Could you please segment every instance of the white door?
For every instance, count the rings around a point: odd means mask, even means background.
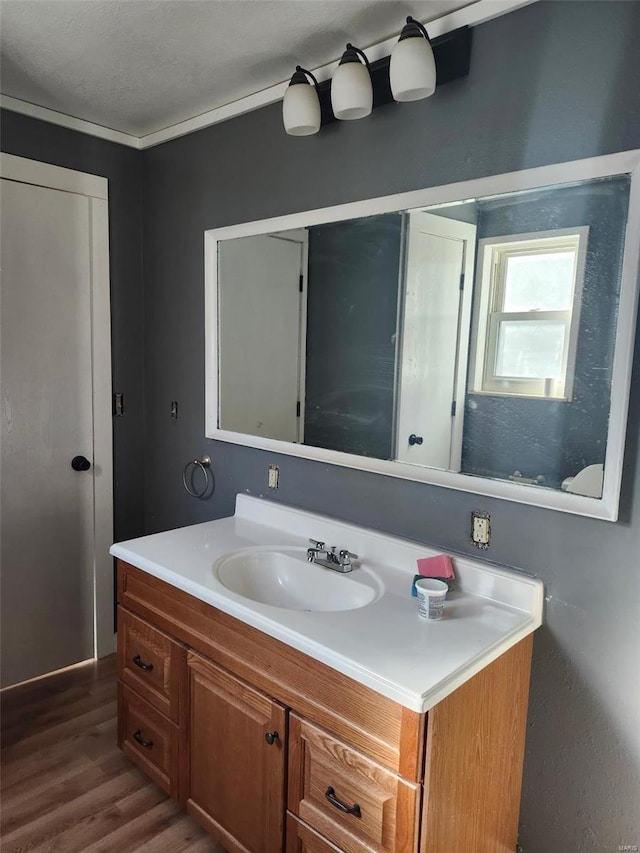
[[[96,577],[96,563],[105,567],[102,555],[95,561],[95,537],[99,527],[100,547],[108,548],[110,517],[96,517],[95,488],[111,477],[110,450],[101,456],[102,436],[94,449],[94,400],[93,359],[98,354],[92,339],[93,314],[92,295],[98,264],[106,263],[104,247],[96,253],[93,229],[99,224],[93,199],[85,195],[3,178],[1,186],[1,247],[2,255],[0,396],[1,400],[1,574],[2,686],[10,685],[95,656],[96,650],[96,596],[100,595],[100,630],[103,636],[102,653],[109,651],[107,615],[112,606],[108,576]],[[110,515],[101,494],[96,507]],[[105,400],[95,410],[104,422]],[[96,291],[96,308],[105,306]]]
[[[224,241],[220,244],[218,278],[219,340],[219,428],[291,442],[302,441],[303,397],[301,389],[304,373],[302,360],[305,293],[303,269],[306,253],[306,241],[299,238],[295,235],[260,235]]]
[[[459,470],[461,456],[471,288],[476,229],[474,225],[423,212],[413,212],[408,215],[405,286],[402,315],[402,337],[399,365],[398,410],[396,430],[396,460],[446,470]]]

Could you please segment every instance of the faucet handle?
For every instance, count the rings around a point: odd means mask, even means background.
[[[339,553],[340,562],[347,565],[354,559],[358,559],[358,555],[345,549],[341,549]]]
[[[320,550],[324,550],[325,548],[325,544],[323,541],[319,541],[311,538],[308,540],[315,549]]]

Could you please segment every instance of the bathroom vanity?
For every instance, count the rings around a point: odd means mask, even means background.
[[[233,517],[113,545],[111,551],[118,559],[119,746],[230,851],[257,853],[311,853],[383,851],[515,851],[533,630],[541,624],[543,588],[536,579],[470,560],[455,559],[456,589],[448,598],[442,623],[422,620],[410,592],[416,559],[435,553],[424,546],[240,494]],[[358,553],[353,571],[343,575],[306,562],[309,537]]]

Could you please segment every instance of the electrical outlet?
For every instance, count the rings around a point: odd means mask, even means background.
[[[488,549],[490,542],[491,532],[490,517],[489,513],[481,511],[474,511],[471,516],[472,520],[471,529],[471,540],[476,547],[483,549]]]
[[[279,483],[279,470],[278,466],[271,464],[268,468],[268,486],[270,489],[277,490]]]

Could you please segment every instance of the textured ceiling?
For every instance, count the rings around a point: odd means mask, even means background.
[[[1,93],[136,136],[143,136],[289,79],[297,63],[313,69],[338,58],[348,40],[364,47],[398,34],[408,13],[426,22],[471,3],[475,0],[265,0],[0,0]]]

